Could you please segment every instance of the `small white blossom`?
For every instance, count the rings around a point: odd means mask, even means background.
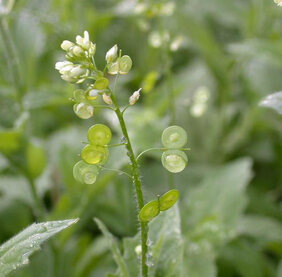
[[[74,46],[74,43],[70,41],[66,40],[64,40],[61,45],[61,48],[66,51],[67,51],[72,47]]]
[[[129,103],[130,105],[134,105],[138,100],[140,96],[140,92],[142,88],[140,88],[140,89],[136,91],[131,95],[129,99]]]
[[[274,0],[274,1],[278,6],[282,6],[282,0]]]
[[[72,54],[73,52],[74,56],[81,57],[85,55],[84,49],[82,47],[78,46],[74,46],[72,49]]]
[[[110,63],[114,61],[117,57],[118,48],[117,45],[114,45],[106,54],[106,59],[107,63]]]
[[[55,68],[60,71],[61,77],[62,79],[68,82],[75,83],[80,83],[84,81],[89,74],[89,70],[81,65],[76,65],[71,62],[67,61],[63,61],[65,62],[58,62],[55,64]]]
[[[89,33],[86,31],[84,31],[84,37],[78,36],[80,35],[76,36],[76,43],[80,46],[86,50],[89,50],[90,46],[91,48],[91,43],[89,39]]]

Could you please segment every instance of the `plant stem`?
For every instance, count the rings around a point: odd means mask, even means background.
[[[24,86],[22,82],[20,68],[15,46],[13,41],[11,37],[7,22],[3,15],[0,19],[0,32],[5,49],[6,54],[8,63],[11,69],[12,80],[16,90],[17,99],[20,111],[23,112],[24,110],[22,98],[24,91]],[[34,181],[22,167],[22,166],[15,162],[10,157],[6,156],[12,164],[18,168],[22,173],[25,177],[28,182],[32,197],[36,207],[35,216],[39,219],[43,219],[44,215],[44,210],[43,205],[37,193]]]
[[[175,106],[174,93],[172,79],[172,75],[170,62],[170,58],[168,46],[166,43],[163,48],[164,48],[164,52],[165,68],[165,74],[167,83],[168,95],[169,118],[169,124],[170,126],[175,124]],[[167,172],[168,181],[168,185],[170,189],[174,188],[174,176],[171,172]]]
[[[23,110],[22,96],[24,88],[22,83],[19,64],[17,56],[15,47],[8,28],[8,25],[4,16],[0,17],[0,31],[5,49],[8,64],[9,64],[11,70],[13,82],[15,86],[17,95],[17,100],[19,105],[20,111],[24,111]]]
[[[28,180],[33,199],[36,206],[35,216],[40,220],[43,220],[44,218],[44,208],[41,201],[40,197],[38,195],[35,185],[34,180],[28,176],[26,176],[27,180]]]
[[[151,148],[147,149],[142,152],[137,156],[136,160],[138,163],[138,161],[141,157],[141,156],[150,151],[160,150],[163,151],[170,150],[174,150],[174,148],[167,148],[161,147],[163,148],[159,147],[161,148],[155,147],[157,148]],[[178,150],[186,151],[190,151],[190,148],[179,148]]]
[[[36,209],[35,211],[34,209],[34,214],[37,219],[43,219],[44,215],[44,208],[37,193],[35,185],[33,179],[30,177],[29,176],[25,169],[17,162],[8,155],[3,154],[5,155],[4,156],[9,162],[12,165],[18,170],[19,170],[26,179],[30,188],[31,193]]]
[[[114,106],[116,114],[120,124],[121,130],[126,141],[125,146],[127,150],[127,154],[130,160],[131,164],[132,176],[137,198],[138,206],[138,214],[144,205],[143,194],[141,184],[139,173],[138,164],[133,151],[129,137],[125,122],[121,111],[113,93],[112,92],[110,96]],[[148,231],[148,227],[147,223],[140,222],[141,234],[142,259],[141,262],[142,277],[148,277],[148,267],[146,263],[147,245]],[[114,89],[115,91],[116,81],[115,83]]]

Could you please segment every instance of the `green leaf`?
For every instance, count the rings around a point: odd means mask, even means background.
[[[106,238],[107,240],[113,255],[114,259],[116,262],[120,271],[121,276],[124,277],[129,277],[129,273],[128,272],[127,267],[123,258],[121,254],[117,244],[112,235],[107,229],[106,226],[98,219],[96,218],[94,219],[97,224],[99,228],[102,232]]]
[[[0,151],[4,153],[7,153],[15,151],[19,149],[20,145],[20,134],[18,131],[12,130],[3,130],[1,131],[0,132]]]
[[[273,94],[271,94],[266,97],[260,102],[260,106],[271,108],[275,110],[280,114],[282,114],[282,92],[277,92]]]
[[[20,267],[29,263],[29,256],[34,252],[40,249],[40,245],[45,241],[57,233],[70,226],[78,221],[78,219],[73,219],[69,220],[57,221],[52,221],[43,223],[33,224],[15,236],[5,243],[0,247],[0,276],[5,276],[12,271]]]
[[[183,219],[184,227],[187,231],[186,235],[188,242],[186,250],[187,268],[187,276],[204,277],[211,277],[216,276],[217,272],[215,263],[216,255],[220,248],[236,235],[234,231],[240,217],[243,212],[246,205],[246,187],[252,175],[251,170],[251,160],[247,158],[243,158],[212,170],[207,174],[202,183],[198,185],[189,191],[189,202],[187,202],[187,209],[183,211],[184,218]]]
[[[44,150],[40,146],[33,144],[29,143],[26,150],[26,156],[27,168],[30,175],[33,179],[41,175],[46,165],[46,160]]]
[[[160,214],[149,223],[148,246],[148,258],[147,263],[149,266],[149,277],[180,277],[184,276],[183,269],[184,242],[181,234],[179,210],[178,209],[178,205],[174,205],[172,208]],[[140,269],[139,264],[140,258],[137,253],[136,248],[138,245],[140,248],[140,234],[138,234],[134,237],[124,239],[123,243],[124,249],[124,257],[131,276],[139,276]]]
[[[170,210],[163,212],[157,217],[149,224],[149,255],[151,252],[151,261],[148,257],[148,265],[152,265],[149,269],[149,276],[164,277],[179,277],[183,276],[183,266],[184,244],[183,239],[181,234],[180,219],[178,205],[174,205]]]

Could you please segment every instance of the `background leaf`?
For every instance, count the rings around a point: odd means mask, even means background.
[[[29,260],[29,256],[34,252],[40,249],[40,245],[49,238],[78,221],[77,218],[73,220],[68,220],[48,222],[43,223],[33,224],[5,243],[0,247],[0,272],[1,276],[5,276],[12,271],[24,265],[28,264]]]

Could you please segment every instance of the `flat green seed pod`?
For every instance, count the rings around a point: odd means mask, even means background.
[[[92,165],[88,164],[83,161],[80,161],[76,163],[73,168],[73,175],[76,181],[81,182],[79,183],[91,184],[95,183],[97,177],[99,173],[99,169],[96,165]]]
[[[187,134],[185,130],[181,127],[175,125],[167,128],[163,131],[162,138],[162,142],[164,146],[164,147],[171,148],[180,148],[184,146],[187,142]]]
[[[94,110],[93,106],[90,105],[86,103],[81,102],[83,103],[74,104],[73,109],[75,113],[78,117],[83,119],[87,119],[93,116]]]
[[[81,157],[83,161],[89,164],[95,165],[98,164],[103,164],[107,161],[108,157],[108,152],[107,148],[100,146],[96,145],[92,145],[88,144],[82,149],[81,153]]]
[[[162,163],[165,168],[169,171],[173,173],[177,173],[183,171],[186,166],[188,159],[186,155],[183,151],[177,150],[168,150],[164,152],[162,156]]]
[[[89,128],[87,136],[89,143],[93,145],[100,145],[104,146],[108,144],[110,142],[111,138],[111,132],[110,128],[105,125],[101,124],[95,124]]]
[[[151,220],[158,215],[160,211],[159,207],[159,203],[158,200],[153,200],[144,205],[139,214],[139,218],[141,222],[146,222]]]
[[[85,91],[81,89],[77,89],[73,92],[73,96],[75,100],[75,101],[79,102],[83,102],[85,99]]]
[[[103,77],[100,78],[95,81],[93,88],[94,86],[94,89],[101,90],[103,90],[107,88],[109,84],[109,83],[108,79],[107,79]]]
[[[162,195],[159,199],[160,211],[164,211],[172,207],[177,201],[179,197],[179,191],[175,189],[173,189],[169,191]]]
[[[100,91],[98,90],[93,88],[93,89],[88,90],[86,93],[86,99],[89,100],[94,100],[98,98],[99,94]]]
[[[130,70],[132,66],[132,62],[131,58],[127,55],[125,55],[121,57],[118,62],[119,62],[119,73],[122,74],[127,74]]]
[[[115,75],[119,73],[119,63],[117,62],[113,62],[115,63],[110,64],[108,68],[108,73],[112,75]]]

